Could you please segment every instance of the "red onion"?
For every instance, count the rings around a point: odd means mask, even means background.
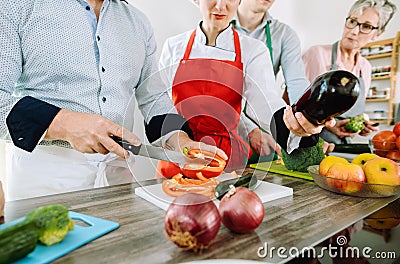
[[[221,216],[223,224],[230,230],[237,233],[246,233],[251,231],[257,228],[261,223],[264,217],[264,207],[262,202],[258,195],[252,191],[247,188],[243,187],[236,187],[231,186],[231,190],[222,198],[219,205],[219,209]]]
[[[180,247],[186,250],[200,250],[208,246],[210,242],[214,239],[218,232],[220,225],[221,218],[217,208],[213,202],[207,197],[203,195],[194,193],[188,193],[178,197],[172,202],[167,211],[164,220],[165,230],[170,240]]]

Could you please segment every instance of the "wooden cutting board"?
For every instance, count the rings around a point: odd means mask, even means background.
[[[313,180],[312,176],[307,172],[301,172],[290,170],[289,170],[283,165],[279,164],[278,165],[276,159],[275,161],[265,162],[250,165],[251,168],[257,169],[265,171],[269,171],[275,173],[299,178],[309,180]]]
[[[74,229],[68,232],[67,236],[60,243],[50,246],[46,246],[39,243],[34,250],[24,258],[20,259],[12,263],[25,264],[29,264],[48,263],[70,252],[111,231],[119,227],[118,223],[107,220],[70,211],[69,216],[77,223],[84,223],[84,225],[75,224]],[[25,218],[20,218],[18,219],[0,226],[0,230],[23,220]]]

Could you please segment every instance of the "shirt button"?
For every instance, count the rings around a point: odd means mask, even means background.
[[[97,40],[100,41],[100,36],[97,36]]]
[[[25,138],[21,137],[17,139],[19,140],[17,141],[20,141],[25,140],[23,139]]]
[[[103,67],[101,68],[102,72],[105,72],[105,68]]]
[[[86,10],[89,11],[90,11],[90,7],[88,6],[86,6]]]
[[[105,103],[106,101],[106,97],[102,97],[102,102]]]

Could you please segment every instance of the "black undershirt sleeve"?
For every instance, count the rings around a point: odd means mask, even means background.
[[[54,118],[61,109],[61,108],[32,97],[30,96],[26,96],[19,100],[12,108],[6,119],[6,123],[12,140],[15,146],[32,153],[44,133],[48,128]]]
[[[287,141],[289,137],[290,131],[286,126],[283,120],[283,115],[285,108],[282,108],[277,111],[274,114],[270,124],[271,130],[272,135],[276,141],[280,146],[282,148],[286,151],[287,149]],[[310,147],[316,145],[319,139],[319,135],[317,133],[316,135],[312,135],[308,137],[302,137],[299,147],[302,148]]]
[[[149,142],[153,142],[172,131],[179,130],[186,132],[191,139],[193,139],[193,134],[186,119],[180,115],[176,114],[164,114],[162,115],[154,116],[149,122],[148,124],[145,124],[145,128],[147,139],[148,137]]]

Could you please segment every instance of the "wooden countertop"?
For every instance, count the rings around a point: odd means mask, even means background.
[[[204,250],[200,253],[186,252],[182,251],[165,236],[163,222],[165,211],[135,195],[134,190],[138,185],[137,183],[114,186],[10,202],[6,202],[5,213],[5,221],[7,222],[23,216],[31,210],[40,206],[57,203],[63,204],[73,211],[114,221],[121,225],[118,229],[58,259],[55,263],[104,263],[174,263],[205,259],[248,259],[276,263],[289,261],[290,257],[282,259],[275,254],[261,259],[256,252],[268,242],[268,248],[276,248],[283,247],[288,251],[292,246],[300,250],[305,247],[315,246],[331,236],[399,198],[399,196],[384,198],[362,198],[340,195],[323,190],[310,181],[268,173],[264,180],[293,188],[293,196],[265,203],[265,216],[262,224],[252,233],[239,235],[232,233],[221,224],[220,231],[208,249]],[[161,180],[149,180],[140,184],[154,184]],[[260,177],[266,174],[261,171],[254,171]]]

